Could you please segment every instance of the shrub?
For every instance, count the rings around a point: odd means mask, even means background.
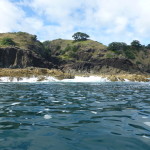
[[[71,48],[71,49],[73,52],[77,52],[79,48],[79,46],[76,46],[76,45]]]
[[[33,41],[37,41],[37,37],[38,36],[34,35],[32,36],[31,37],[32,42]]]
[[[126,49],[125,54],[128,59],[135,59],[135,55],[129,50],[127,50]]]
[[[136,61],[136,63],[137,65],[142,64],[140,61]]]
[[[76,57],[76,53],[72,51],[70,51],[69,50],[68,55],[70,58],[75,58]]]
[[[6,45],[11,46],[9,45],[14,46],[17,44],[11,39],[12,38],[7,37],[3,38],[0,42],[1,45]]]
[[[123,51],[127,49],[127,47],[128,47],[126,43],[120,42],[113,42],[109,44],[107,49],[115,52],[119,54]]]

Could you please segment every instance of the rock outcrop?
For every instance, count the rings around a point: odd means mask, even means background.
[[[81,73],[94,73],[99,74],[104,73],[104,74],[108,73],[111,74],[124,73],[122,72],[131,73],[137,73],[141,72],[139,68],[137,66],[127,59],[111,58],[105,58],[107,59],[102,59],[98,61],[92,62],[85,61],[72,63],[64,65],[64,68],[62,68],[68,72],[75,73],[83,74]]]
[[[52,68],[57,68],[52,62],[45,60],[42,56],[38,54],[33,51],[28,50],[24,50],[16,47],[8,47],[6,48],[0,48],[0,68],[21,68],[32,67],[30,66],[34,67],[49,68],[49,69]]]

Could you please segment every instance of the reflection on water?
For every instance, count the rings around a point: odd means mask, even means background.
[[[43,83],[39,84],[23,83],[4,83],[0,85],[0,149],[4,150],[43,150],[47,149],[58,150],[94,150],[98,149],[107,150],[150,150],[150,144],[150,84],[148,83],[72,83],[60,83]]]

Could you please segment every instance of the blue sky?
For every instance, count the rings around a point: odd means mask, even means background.
[[[14,32],[21,31],[26,32],[37,35],[39,40],[43,41],[47,40],[51,40],[59,38],[66,39],[72,39],[72,35],[76,32],[80,31],[89,34],[91,39],[98,41],[107,45],[108,44],[114,41],[130,43],[134,40],[138,40],[145,45],[150,43],[150,20],[149,18],[150,14],[150,10],[149,8],[150,4],[150,0],[0,0],[0,32]]]

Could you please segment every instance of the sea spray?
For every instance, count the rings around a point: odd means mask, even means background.
[[[106,78],[95,76],[84,77],[80,76],[75,76],[75,78],[73,79],[67,79],[59,80],[53,77],[50,76],[46,77],[47,76],[43,77],[43,80],[39,80],[39,77],[31,77],[29,78],[25,77],[17,78],[13,77],[15,78],[6,77],[2,77],[0,78],[0,82],[30,82],[28,83],[32,82],[30,83],[35,82],[108,82],[110,81]]]
[[[106,78],[95,76],[84,77],[80,76],[75,76],[75,78],[73,79],[65,79],[61,81],[64,82],[108,82],[110,81]]]
[[[128,76],[122,76],[124,77],[118,75],[118,78],[116,75],[117,80],[113,80],[111,75],[109,77],[109,75],[107,76],[90,76],[86,77],[82,76],[75,76],[74,79],[63,79],[61,80],[56,78],[52,76],[40,76],[24,77],[0,77],[0,81],[1,83],[4,82],[26,82],[30,83],[39,82],[108,82],[112,81],[125,82],[132,82],[130,81],[137,82],[150,82],[150,80],[143,78],[145,77],[135,75],[131,76],[131,74],[128,78]]]

